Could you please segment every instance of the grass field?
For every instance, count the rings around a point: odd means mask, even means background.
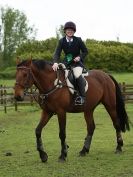
[[[64,163],[58,163],[58,157],[60,153],[60,141],[58,137],[58,124],[56,116],[53,117],[43,131],[42,136],[46,151],[49,156],[48,162],[45,164],[41,163],[38,153],[36,150],[35,135],[34,131],[39,121],[41,109],[37,106],[27,106],[19,107],[19,111],[15,113],[14,108],[9,108],[6,115],[3,110],[0,113],[0,177],[133,177],[133,170],[132,166],[133,160],[133,128],[131,128],[131,131],[123,134],[124,143],[123,152],[122,154],[115,154],[116,141],[115,132],[110,119],[104,108],[100,105],[96,110],[94,115],[96,124],[96,128],[92,142],[90,153],[85,157],[79,157],[78,154],[81,149],[83,145],[84,139],[86,135],[86,125],[82,114],[68,114],[67,123],[67,142],[70,146],[68,154],[68,160]],[[116,78],[118,82],[124,82],[132,84],[133,82],[133,73],[123,73],[119,74],[111,73]],[[126,104],[126,108],[129,116],[133,123],[133,104]],[[13,80],[5,80],[0,79],[0,85],[13,86],[15,81]]]
[[[12,80],[14,79],[0,79],[0,85],[9,86],[14,86],[15,80],[16,79]]]
[[[119,83],[120,81],[120,83],[124,82],[128,84],[133,84],[133,73],[112,73],[112,74],[118,82]]]
[[[133,177],[133,170],[132,166],[133,160],[133,130],[130,131],[123,134],[124,143],[123,152],[122,154],[115,154],[114,152],[116,144],[115,132],[110,119],[104,108],[100,105],[96,110],[94,115],[96,124],[96,129],[94,135],[90,152],[86,157],[79,157],[78,152],[80,151],[83,144],[86,133],[86,127],[85,122],[83,118],[83,114],[68,114],[67,121],[67,143],[70,145],[67,162],[63,163],[58,163],[58,157],[60,153],[60,141],[58,137],[58,124],[56,116],[53,117],[43,131],[42,138],[45,144],[45,148],[49,156],[48,162],[45,164],[40,161],[37,150],[36,151],[34,130],[39,121],[40,114],[40,110],[37,106],[31,107],[21,107],[18,112],[11,110],[5,115],[2,111],[0,114],[0,177]],[[126,107],[129,117],[133,122],[133,105],[127,103]]]

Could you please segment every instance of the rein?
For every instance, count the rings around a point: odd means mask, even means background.
[[[68,76],[61,82],[60,83],[59,76],[59,70],[57,70],[57,84],[51,89],[45,93],[35,93],[32,94],[28,92],[29,84],[28,84],[31,78],[32,78],[35,83],[37,84],[38,88],[38,90],[42,90],[40,91],[43,92],[43,89],[39,82],[38,82],[31,69],[31,68],[24,66],[20,66],[16,68],[19,69],[23,69],[28,70],[28,76],[27,76],[25,84],[23,85],[18,82],[17,82],[14,84],[22,87],[26,90],[24,90],[24,94],[30,96],[28,95],[32,95],[37,102],[38,102],[36,98],[35,97],[35,96],[39,96],[42,100],[46,99],[47,97],[58,89],[64,87],[62,86],[66,86],[70,88],[72,88],[66,85],[66,81],[68,77]],[[35,92],[37,89],[36,87]]]

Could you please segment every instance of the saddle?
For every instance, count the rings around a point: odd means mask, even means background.
[[[63,63],[59,63],[59,68],[62,68],[65,72],[65,74],[66,82],[70,92],[73,94],[75,94],[75,90],[77,93],[78,91],[75,78],[72,71],[66,68],[66,67]],[[85,76],[88,76],[89,74],[87,70],[85,69],[83,69],[82,76],[84,80],[85,93],[86,91],[87,93],[88,87],[88,83],[86,79],[85,80]],[[54,85],[58,84],[57,83],[57,79],[56,78]],[[58,82],[62,82],[60,81],[58,81]]]

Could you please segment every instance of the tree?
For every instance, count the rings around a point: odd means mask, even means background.
[[[9,7],[5,8],[1,8],[1,13],[2,29],[3,33],[2,34],[2,45],[3,51],[2,49],[3,57],[3,62],[5,66],[12,64],[13,59],[17,46],[18,48],[21,44],[29,39],[31,39],[33,38],[35,34],[35,30],[31,27],[28,26],[28,23],[26,15],[18,10],[13,9]]]
[[[19,56],[21,58],[29,58],[31,56],[35,59],[39,59],[52,60],[55,48],[56,48],[57,40],[56,38],[50,38],[42,41],[32,40],[31,40],[24,43],[19,46],[16,51],[17,56]]]
[[[64,36],[65,35],[64,32],[64,26],[62,25],[60,25],[59,29],[56,29],[56,37],[58,40]]]
[[[1,53],[1,48],[2,42],[1,44],[2,40],[2,35],[1,28],[2,26],[0,24],[0,51]]]

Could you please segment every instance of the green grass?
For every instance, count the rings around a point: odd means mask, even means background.
[[[16,79],[12,80],[14,79],[0,79],[0,85],[7,86],[14,86],[15,80]]]
[[[86,157],[79,157],[78,154],[82,147],[86,133],[86,126],[85,122],[83,118],[83,114],[68,114],[67,119],[67,143],[70,145],[67,162],[63,163],[58,163],[58,157],[60,153],[60,141],[58,137],[58,122],[56,116],[51,119],[43,131],[42,136],[45,148],[49,156],[48,162],[45,164],[40,161],[37,150],[36,152],[34,128],[37,126],[40,116],[40,109],[37,107],[30,107],[20,107],[18,113],[11,109],[6,115],[1,110],[0,117],[0,177],[68,177],[112,177],[133,177],[133,170],[132,166],[133,158],[132,154],[133,150],[133,130],[124,134],[123,135],[124,142],[123,153],[121,154],[115,154],[114,152],[116,144],[115,131],[112,125],[112,123],[108,115],[103,107],[99,106],[96,110],[94,114],[96,125],[96,129],[94,135],[90,152]],[[132,114],[133,116],[133,104],[127,104],[126,108],[131,120],[133,121]],[[7,153],[11,153],[11,156],[6,156]]]
[[[130,84],[133,84],[133,73],[112,73],[112,74],[118,82],[122,83],[123,82]]]
[[[35,135],[34,131],[39,121],[40,117],[41,110],[37,107],[24,106],[19,108],[19,112],[15,112],[13,107],[7,109],[7,113],[6,115],[2,109],[0,115],[0,177],[82,177],[133,177],[133,170],[132,166],[133,158],[132,151],[133,153],[133,130],[124,134],[123,135],[124,142],[123,153],[118,155],[114,154],[116,143],[115,131],[112,125],[112,123],[108,115],[103,107],[99,106],[96,110],[94,115],[96,124],[96,129],[93,138],[91,147],[90,152],[86,157],[79,157],[78,154],[82,147],[86,133],[86,126],[85,122],[83,118],[83,114],[68,114],[67,123],[67,143],[70,145],[67,162],[65,163],[58,163],[58,157],[60,153],[60,141],[58,137],[58,122],[56,116],[53,117],[43,131],[42,136],[43,141],[47,152],[49,156],[48,162],[45,164],[41,163],[38,153],[36,150]],[[118,82],[133,83],[132,79],[133,77],[132,73],[124,73],[119,74],[113,73],[112,75],[116,78]],[[133,123],[133,104],[126,104],[126,108],[129,116]],[[15,80],[8,80],[0,79],[0,84],[10,86],[14,85]],[[12,155],[11,156],[7,156],[8,153]]]

